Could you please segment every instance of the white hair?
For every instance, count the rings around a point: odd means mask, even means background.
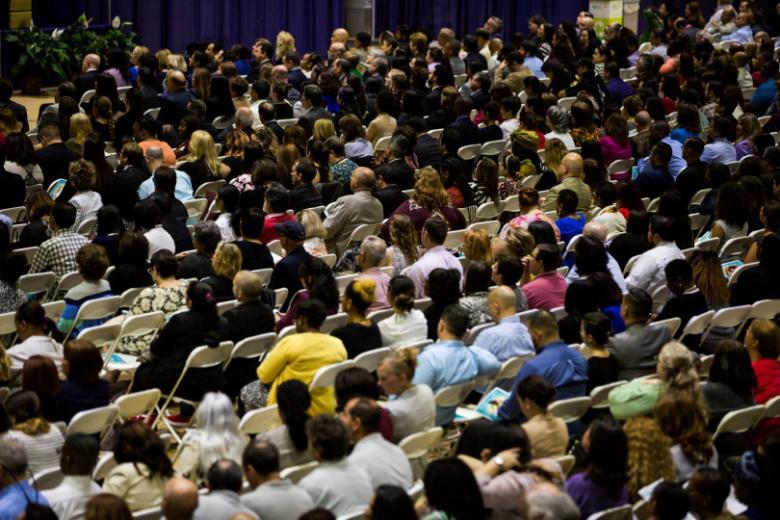
[[[216,392],[210,392],[206,394],[195,412],[194,419],[197,429],[192,430],[188,433],[186,441],[198,447],[198,470],[200,474],[204,475],[213,463],[223,458],[232,460],[241,465],[243,450],[248,441],[239,431],[239,420],[233,409],[233,404],[225,394]]]
[[[378,266],[385,257],[387,248],[387,246],[384,240],[374,235],[369,235],[361,243],[360,249],[364,254],[366,261],[372,266]]]

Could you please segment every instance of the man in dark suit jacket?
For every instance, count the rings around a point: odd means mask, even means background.
[[[299,92],[301,91],[303,82],[308,79],[303,72],[300,66],[300,58],[297,52],[288,52],[283,59],[283,64],[288,68],[288,83]]]
[[[272,275],[267,287],[273,290],[284,287],[288,288],[288,295],[282,307],[282,311],[286,311],[294,294],[303,288],[300,278],[299,268],[309,255],[303,247],[303,243],[305,239],[305,230],[302,224],[296,221],[288,221],[274,226],[280,239],[281,245],[288,254],[274,266]]]
[[[380,173],[377,173],[376,189],[372,195],[381,202],[383,209],[383,218],[387,218],[405,201],[409,198],[396,184],[388,184]]]
[[[438,166],[441,160],[441,153],[439,141],[428,134],[426,130],[426,125],[424,119],[417,117],[409,119],[408,125],[412,127],[417,134],[417,141],[413,151],[417,159],[418,164],[420,168],[428,166]]]
[[[301,99],[302,104],[305,110],[304,114],[299,119],[298,124],[306,130],[307,136],[311,136],[313,132],[313,127],[315,122],[320,119],[333,119],[332,115],[324,106],[324,102],[321,89],[315,85],[307,85],[304,89]]]
[[[170,124],[177,126],[179,122],[186,113],[188,104],[193,98],[192,94],[187,90],[187,86],[186,79],[183,73],[179,71],[172,71],[168,73],[166,80],[168,88],[168,93],[161,96],[160,108],[161,109],[157,119],[160,124]]]
[[[0,166],[0,192],[3,196],[0,196],[0,209],[4,209],[23,206],[26,198],[26,190],[25,183],[21,176],[7,171]],[[1,153],[1,157],[5,162],[5,147],[0,147]]]
[[[12,111],[16,117],[17,121],[22,125],[21,131],[25,133],[29,131],[29,126],[27,112],[26,108],[22,105],[11,100],[13,93],[13,84],[7,79],[0,79],[0,109],[8,109]]]
[[[456,118],[454,122],[450,124],[447,128],[458,130],[461,140],[458,146],[463,146],[480,143],[480,136],[479,129],[470,118],[470,114],[472,107],[472,103],[470,99],[461,95],[454,103],[454,111]]]
[[[323,205],[322,196],[312,183],[317,173],[316,165],[309,158],[301,158],[293,164],[291,172],[291,178],[294,186],[290,191],[290,197],[293,209],[297,213],[304,209],[311,208]]]
[[[414,186],[414,169],[406,163],[405,157],[411,153],[409,140],[402,134],[397,134],[392,136],[390,145],[391,149],[392,159],[388,162],[379,166],[375,170],[377,175],[381,175],[388,183],[397,185],[401,189],[412,189]]]
[[[74,81],[79,98],[75,101],[79,101],[82,95],[87,91],[95,88],[96,78],[99,73],[100,61],[100,57],[95,54],[87,54],[82,61],[82,74],[76,77]]]
[[[284,131],[280,125],[277,122],[274,115],[274,106],[269,102],[263,102],[258,105],[258,115],[263,125],[270,129],[276,135],[278,142],[282,142]]]
[[[66,145],[62,143],[58,127],[54,124],[48,124],[40,129],[38,135],[39,141],[43,147],[35,153],[35,161],[40,167],[44,176],[44,181],[43,185],[45,190],[53,182],[58,179],[68,179],[68,165],[79,158],[78,154],[70,150]]]

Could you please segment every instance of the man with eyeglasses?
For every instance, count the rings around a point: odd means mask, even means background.
[[[28,464],[28,458],[24,446],[16,440],[7,439],[0,443],[0,487],[0,520],[16,520],[26,509],[27,505],[31,503],[48,506],[47,500],[27,482]]]

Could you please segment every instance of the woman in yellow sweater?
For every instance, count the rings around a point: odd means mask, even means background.
[[[276,404],[276,394],[278,386],[286,381],[297,379],[308,386],[320,368],[347,360],[347,353],[342,341],[335,337],[319,332],[320,328],[328,313],[323,303],[315,299],[310,299],[300,305],[296,322],[297,333],[282,339],[271,351],[258,368],[257,372],[261,383],[271,387],[265,405]],[[319,388],[311,391],[312,403],[309,411],[310,417],[321,413],[333,413],[336,406],[335,396],[332,388]]]

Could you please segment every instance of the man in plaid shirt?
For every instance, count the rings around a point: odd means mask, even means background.
[[[56,202],[52,211],[52,217],[49,222],[49,227],[52,233],[51,238],[43,242],[32,261],[29,272],[33,273],[51,271],[60,277],[69,272],[77,270],[76,255],[80,248],[91,242],[86,237],[70,230],[75,221],[77,211],[74,205],[67,202]]]

